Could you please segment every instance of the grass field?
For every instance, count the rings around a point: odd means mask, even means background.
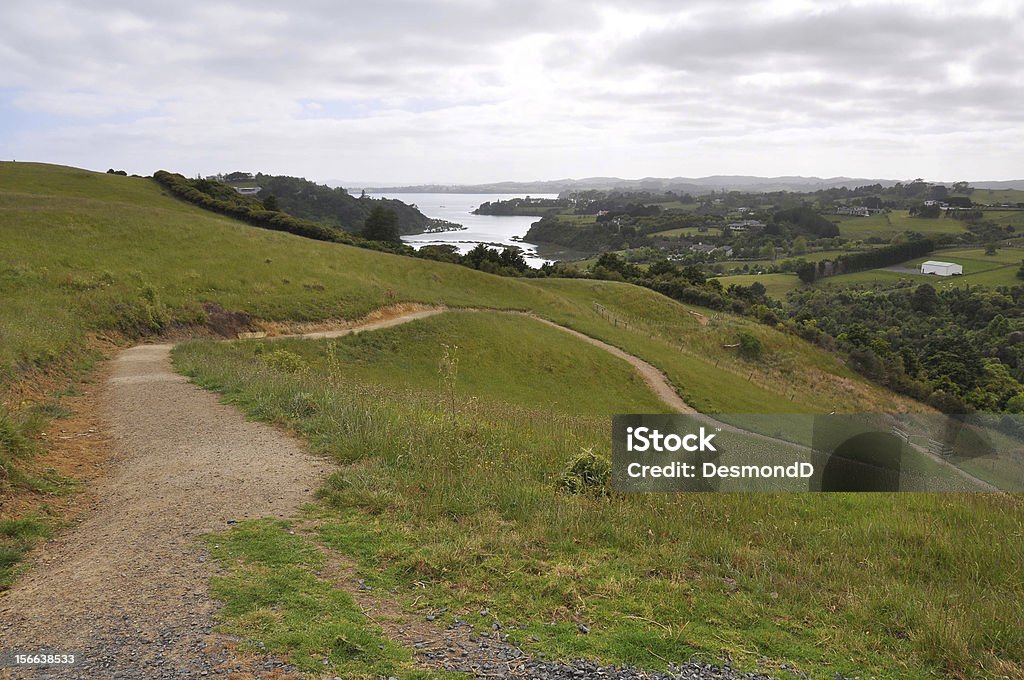
[[[356,671],[352,655],[332,650],[331,639],[312,622],[345,618],[345,606],[326,598],[315,565],[302,566],[302,555],[331,554],[357,563],[359,574],[378,594],[391,592],[419,615],[448,606],[443,623],[462,617],[484,631],[495,618],[526,651],[562,658],[585,656],[656,667],[695,656],[713,661],[725,653],[744,668],[778,669],[784,662],[816,677],[937,678],[1012,675],[1024,665],[1024,584],[1018,575],[1024,507],[1013,497],[938,495],[574,495],[558,492],[561,474],[585,448],[607,454],[607,414],[651,409],[651,396],[624,375],[618,361],[534,322],[461,312],[335,341],[189,343],[174,352],[178,368],[260,419],[289,425],[340,466],[303,523],[254,522],[213,538],[235,571],[216,585],[229,605],[228,629],[300,659],[325,656]],[[298,564],[295,591],[275,591],[257,577],[281,563]],[[458,344],[457,370],[443,360],[445,345]],[[260,546],[278,545],[270,555]]]
[[[136,338],[167,331],[187,332],[209,319],[204,303],[264,320],[294,321],[356,318],[387,305],[405,302],[532,311],[623,348],[661,368],[688,402],[704,411],[737,412],[815,411],[825,403],[846,410],[920,407],[857,378],[835,357],[791,337],[738,317],[720,316],[712,326],[700,326],[683,306],[645,289],[620,283],[573,280],[523,280],[500,278],[462,267],[312,241],[256,228],[203,211],[163,194],[159,186],[149,180],[33,163],[0,163],[0,415],[0,494],[23,488],[54,493],[70,488],[68,480],[28,475],[22,462],[40,447],[34,439],[68,387],[92,368],[100,357],[88,342],[89,337]],[[742,328],[755,333],[766,346],[765,360],[751,365],[727,347]],[[44,374],[47,391],[27,397],[10,389]],[[31,533],[5,541],[5,550],[19,554],[31,541]]]
[[[935,260],[952,262],[963,265],[963,276],[942,277],[881,269],[859,272],[832,277],[819,281],[814,285],[841,286],[860,284],[873,284],[894,285],[903,279],[916,283],[929,283],[937,288],[957,287],[978,285],[991,287],[1020,285],[1021,281],[1016,275],[1024,258],[1024,249],[1014,248],[1000,248],[994,256],[986,255],[983,248],[938,250],[926,257],[918,258],[902,263],[897,266],[910,269],[918,269],[925,260]]]
[[[560,221],[570,223],[577,225],[586,224],[592,224],[596,222],[596,215],[580,215],[572,213],[557,213],[556,217]]]
[[[805,343],[742,318],[725,315],[713,327],[700,326],[680,304],[648,290],[622,283],[578,280],[500,278],[463,267],[318,242],[255,228],[210,214],[161,194],[158,186],[146,180],[20,163],[0,165],[0,234],[6,247],[0,257],[0,288],[6,303],[0,310],[5,335],[0,345],[0,375],[10,381],[27,368],[46,365],[81,346],[88,332],[146,333],[178,324],[203,322],[202,303],[212,303],[265,320],[353,319],[386,305],[401,302],[532,310],[555,321],[615,344],[661,367],[695,406],[722,411],[778,410],[780,397],[789,400],[791,378],[779,383],[775,373],[781,365],[803,376],[796,381],[821,382],[822,371],[856,380],[860,396],[844,402],[851,409],[899,403],[885,391],[852,377],[834,357]],[[741,328],[748,328],[764,340],[769,360],[752,366],[724,348]],[[817,400],[796,396],[791,410],[813,409]],[[46,176],[55,188],[48,194],[33,194],[24,189],[40,186]],[[595,303],[630,325],[619,327],[598,312]],[[724,393],[715,383],[736,384],[737,390]]]
[[[892,211],[885,213],[881,213],[867,217],[829,216],[829,220],[838,221],[841,236],[850,239],[866,239],[873,236],[889,239],[906,231],[913,231],[928,235],[948,233],[962,233],[968,230],[963,222],[945,216],[935,219],[926,219],[910,217],[908,211]]]
[[[944,277],[884,269],[876,269],[831,277],[817,281],[813,286],[826,287],[843,287],[855,285],[875,285],[892,286],[904,281],[915,283],[929,283],[937,288],[957,287],[978,285],[991,287],[1020,285],[1021,281],[1016,275],[1024,258],[1024,249],[1003,247],[994,256],[986,255],[984,249],[975,248],[939,250],[927,256],[901,263],[897,267],[912,269],[919,269],[921,263],[927,260],[936,260],[953,262],[964,266],[964,275],[954,277]],[[732,284],[749,285],[757,281],[764,285],[769,295],[781,299],[790,291],[798,289],[803,285],[795,274],[723,275],[717,279],[724,287]]]
[[[984,213],[984,221],[990,221],[1004,228],[1010,226],[1014,227],[1019,232],[1024,231],[1024,210],[1005,211],[1001,210],[986,210]]]
[[[773,298],[784,299],[787,293],[800,287],[802,283],[796,275],[791,273],[775,273],[771,274],[762,274],[732,275],[717,277],[716,279],[724,287],[731,285],[749,286],[756,282],[765,286],[768,295]]]
[[[1024,190],[1003,189],[999,190],[976,189],[970,194],[970,198],[973,202],[994,205],[998,205],[1006,203],[1013,205],[1019,202],[1024,202]]]

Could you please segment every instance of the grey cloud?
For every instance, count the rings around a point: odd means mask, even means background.
[[[827,69],[855,77],[866,72],[919,77],[938,76],[943,64],[969,53],[977,47],[1008,37],[1014,28],[1004,18],[983,16],[932,16],[906,7],[887,6],[883,7],[845,7],[813,14],[761,20],[754,16],[716,14],[648,33],[622,48],[612,59],[634,64],[650,64],[683,71],[741,72],[771,66]]]
[[[639,168],[634,174],[708,174],[692,168],[670,166],[678,158],[732,159],[741,166],[712,168],[743,173],[753,148],[799,144],[804,157],[831,163],[836,147],[857,142],[902,164],[922,155],[918,138],[925,135],[970,136],[974,130],[1004,130],[1003,138],[1021,138],[1023,57],[1017,48],[1024,40],[1020,11],[996,17],[954,3],[845,5],[812,14],[764,17],[765,2],[562,0],[476,0],[363,2],[251,0],[141,4],[134,0],[59,2],[9,0],[0,5],[0,89],[0,103],[30,111],[78,115],[83,125],[0,134],[15,149],[146,156],[214,163],[213,171],[251,156],[293,173],[316,174],[301,163],[317,163],[326,178],[347,174],[326,167],[330,162],[381,163],[367,173],[385,177],[387,166],[417,168],[423,179],[441,179],[448,168],[483,167],[487,160],[536,169],[531,174],[627,174],[628,170],[569,165],[604,161],[602,150],[635,148],[637,161],[664,165]],[[866,169],[834,167],[830,174],[875,174]],[[771,153],[771,162],[783,163],[792,155]],[[244,140],[267,139],[267,149]]]

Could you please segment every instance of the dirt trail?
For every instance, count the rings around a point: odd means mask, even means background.
[[[207,592],[211,574],[198,535],[227,528],[229,521],[260,516],[289,516],[309,499],[328,465],[306,454],[297,442],[274,428],[246,421],[238,410],[218,403],[217,396],[192,385],[172,370],[169,356],[172,345],[146,345],[128,349],[115,358],[103,395],[103,415],[116,446],[110,475],[97,483],[98,506],[76,527],[34,553],[33,567],[0,601],[0,649],[31,651],[51,649],[82,653],[89,664],[46,677],[191,677],[228,672],[215,668],[228,657],[223,651],[206,654],[215,606]],[[23,677],[39,677],[38,671],[25,671]]]
[[[671,385],[664,373],[652,365],[614,346],[592,337],[534,315],[530,314],[531,318],[553,327],[600,348],[632,365],[648,386],[661,400],[675,412],[692,414],[698,412],[694,408],[685,403]]]
[[[0,652],[54,650],[80,653],[86,661],[71,669],[44,672],[0,670],[0,677],[67,677],[176,678],[220,676],[238,678],[289,676],[290,669],[275,660],[240,660],[229,652],[230,640],[212,632],[217,604],[210,598],[209,581],[215,570],[197,536],[225,529],[234,521],[251,517],[293,516],[325,476],[330,463],[309,456],[297,441],[280,430],[246,420],[238,409],[220,404],[216,395],[194,386],[173,371],[169,357],[173,344],[136,346],[114,358],[101,397],[103,421],[115,449],[109,475],[97,481],[92,493],[97,505],[77,526],[34,552],[32,569],[7,594],[0,594]],[[675,412],[694,413],[658,369],[614,346],[552,322],[529,315],[629,362],[654,392]],[[406,307],[338,328],[275,337],[327,338],[397,325],[444,312],[445,308]]]
[[[326,473],[327,463],[307,455],[297,441],[275,428],[247,421],[237,409],[220,404],[216,395],[192,385],[171,369],[170,344],[136,346],[116,356],[101,395],[101,415],[115,448],[109,475],[95,483],[96,508],[77,526],[34,552],[32,567],[0,601],[0,650],[38,651],[45,649],[76,652],[86,657],[83,666],[42,673],[46,677],[183,677],[229,675],[240,677],[288,671],[279,664],[239,667],[224,647],[229,642],[211,633],[216,606],[207,589],[213,571],[197,536],[227,528],[230,522],[251,517],[290,516],[307,500]],[[537,319],[599,347],[632,364],[652,389],[673,409],[691,411],[656,368],[614,347],[546,320]],[[446,308],[405,308],[391,315],[383,314],[345,327],[277,337],[327,338],[397,325],[444,312]],[[39,677],[39,670],[25,671],[22,677]],[[19,677],[13,670],[0,672]]]

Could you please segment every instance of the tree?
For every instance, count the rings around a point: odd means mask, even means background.
[[[748,360],[755,360],[761,357],[764,350],[763,343],[754,335],[747,331],[739,331],[737,335],[739,343],[739,352],[742,357]]]
[[[639,276],[639,268],[627,262],[617,254],[612,252],[605,252],[599,256],[594,266],[594,270],[603,270],[617,273],[624,279],[629,279]]]
[[[262,205],[265,210],[277,212],[281,210],[280,209],[277,198],[272,193],[263,199]]]
[[[913,206],[909,209],[910,216],[928,219],[935,219],[939,217],[941,213],[941,208],[936,203],[931,205]]]
[[[797,267],[796,272],[801,281],[806,284],[809,284],[814,282],[817,276],[817,268],[815,264],[807,261],[801,261]]]
[[[667,259],[661,259],[654,262],[649,266],[647,272],[650,277],[664,276],[677,276],[680,270],[677,266]]]
[[[457,247],[451,244],[435,244],[421,247],[417,252],[418,256],[426,259],[454,263],[460,263],[462,259]]]
[[[400,236],[398,228],[398,217],[393,210],[379,206],[374,208],[366,219],[362,232],[363,237],[369,240],[385,242],[400,242]]]
[[[938,308],[939,302],[938,296],[935,288],[931,284],[925,283],[918,286],[914,291],[911,297],[911,308],[915,311],[927,314],[934,314]]]
[[[792,243],[790,253],[792,255],[804,255],[807,251],[807,239],[801,236],[796,238]]]

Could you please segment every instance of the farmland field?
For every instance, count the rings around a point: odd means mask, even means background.
[[[1018,285],[1021,281],[1016,275],[1024,255],[1024,249],[1014,248],[1000,248],[994,256],[985,255],[984,249],[960,249],[938,250],[928,256],[914,259],[900,264],[895,267],[910,269],[919,269],[921,263],[927,260],[948,261],[963,265],[963,276],[943,277],[898,271],[893,268],[871,270],[836,276],[819,281],[814,285],[837,286],[878,283],[889,285],[905,280],[915,283],[927,282],[939,288],[976,285],[993,286],[1007,286]]]
[[[768,295],[780,299],[784,298],[786,293],[799,287],[803,284],[795,274],[787,273],[771,273],[773,274],[747,275],[734,275],[722,276],[715,279],[720,282],[722,286],[737,285],[748,286],[756,282],[765,286]]]
[[[963,222],[943,216],[936,219],[926,219],[910,217],[908,211],[893,211],[876,214],[868,217],[828,216],[829,220],[838,221],[841,236],[850,239],[865,239],[873,236],[889,239],[906,231],[913,231],[928,235],[947,233],[962,233],[968,230]]]

